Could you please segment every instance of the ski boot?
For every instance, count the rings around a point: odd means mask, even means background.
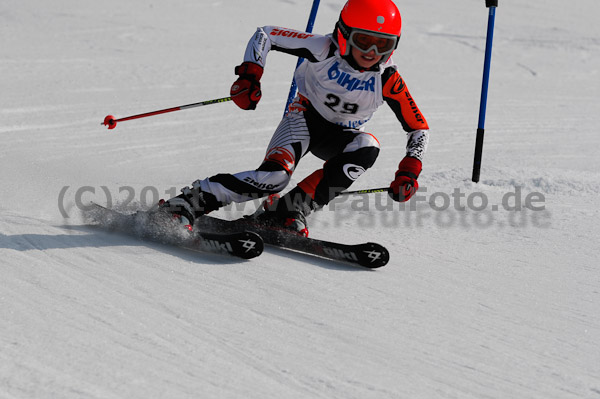
[[[213,194],[206,192],[200,190],[198,186],[194,183],[191,188],[187,187],[183,188],[181,194],[166,201],[161,199],[158,205],[158,211],[164,213],[168,214],[174,219],[191,231],[193,230],[194,221],[199,217],[219,208],[221,205]]]
[[[271,194],[263,204],[263,210],[256,215],[255,219],[257,223],[266,227],[286,230],[294,233],[307,238],[309,234],[306,217],[314,208],[311,206],[312,200],[307,201],[304,197],[302,201],[290,201],[290,199],[295,199],[294,195],[298,195],[298,190],[294,189],[287,194],[282,198],[277,194]]]

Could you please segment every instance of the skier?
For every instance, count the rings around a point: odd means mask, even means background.
[[[260,81],[269,51],[279,51],[306,59],[295,72],[298,93],[276,130],[269,144],[263,161],[257,169],[233,174],[220,174],[197,181],[181,190],[183,194],[161,203],[160,209],[171,213],[189,227],[196,218],[233,202],[242,202],[268,196],[270,207],[259,216],[261,223],[293,231],[300,235],[308,236],[306,217],[312,211],[326,205],[341,192],[346,189],[374,164],[381,148],[377,138],[363,129],[376,109],[385,102],[390,106],[407,134],[406,152],[390,185],[390,194],[395,201],[407,201],[418,188],[417,180],[422,169],[422,160],[429,140],[427,123],[408,90],[391,57],[398,44],[401,33],[401,15],[392,0],[347,0],[332,35],[317,35],[274,26],[259,27],[248,43],[242,64],[234,68],[238,78],[231,87],[231,99],[243,110],[254,110],[262,97]],[[309,152],[325,161],[323,167],[306,177],[278,201],[271,201],[272,196],[286,188],[299,162]]]

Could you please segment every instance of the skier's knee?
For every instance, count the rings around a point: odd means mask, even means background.
[[[380,144],[376,137],[369,133],[361,133],[356,136],[355,139],[346,146],[343,152],[347,153],[356,151],[363,148],[373,148],[379,150],[380,148]]]
[[[274,167],[276,168],[278,167],[283,169],[291,175],[293,172],[296,165],[296,157],[292,148],[280,147],[276,147],[269,150],[261,167],[268,165],[272,168]]]
[[[269,173],[265,180],[267,180],[271,185],[276,187],[279,191],[286,187],[290,181],[291,177],[286,171],[281,170],[279,171],[267,172]]]

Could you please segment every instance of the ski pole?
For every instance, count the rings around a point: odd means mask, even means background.
[[[118,122],[142,118],[155,115],[161,114],[193,108],[208,105],[225,102],[232,101],[231,96],[223,98],[208,100],[196,103],[179,106],[145,113],[126,117],[118,119],[111,115],[107,115],[101,125],[104,125],[108,127],[108,129],[114,129]]]
[[[312,33],[313,28],[320,1],[321,0],[313,0],[313,2],[308,21],[307,25],[306,32]],[[293,78],[288,96],[288,97],[284,111],[284,115],[286,115],[288,111],[289,106],[295,98],[297,90],[297,85],[294,77]],[[304,60],[304,58],[299,58],[297,62],[295,70],[299,67]]]
[[[495,20],[495,11],[498,6],[498,0],[486,0],[486,6],[489,10],[486,45],[485,54],[483,78],[480,105],[478,127],[477,131],[472,181],[476,183],[479,182],[480,177],[480,173],[484,135],[485,116],[486,112],[488,90],[490,70],[492,50],[493,35]]]
[[[386,193],[390,192],[390,188],[388,187],[383,187],[379,188],[365,189],[360,190],[350,191],[345,191],[340,193],[339,196],[354,195],[366,194],[381,193]]]

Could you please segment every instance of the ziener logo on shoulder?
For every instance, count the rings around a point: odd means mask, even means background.
[[[274,28],[270,33],[271,36],[280,36],[294,38],[305,39],[311,37],[315,36],[314,35],[302,32],[292,30],[288,30],[276,28]]]

